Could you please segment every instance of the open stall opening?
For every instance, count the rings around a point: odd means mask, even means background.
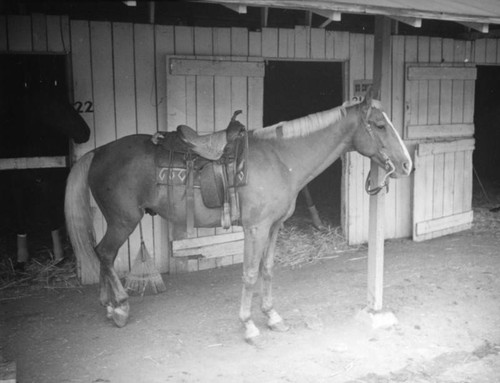
[[[475,111],[474,115],[475,133],[475,149],[473,155],[473,163],[475,172],[474,183],[474,206],[478,206],[485,203],[495,203],[497,195],[500,198],[500,173],[498,170],[500,167],[500,152],[498,146],[500,142],[500,66],[488,65],[479,65],[477,68],[477,74],[475,94]]]
[[[342,63],[336,62],[286,61],[267,61],[264,83],[264,127],[283,121],[295,119],[313,113],[330,109],[341,105],[343,101],[343,88]],[[341,214],[341,181],[342,167],[341,160],[337,160],[307,186],[322,220],[332,226],[340,226]],[[296,214],[308,214],[304,197],[300,194],[297,200]]]
[[[57,206],[50,206],[51,210],[56,208],[62,227],[64,222],[63,218],[64,192],[65,182],[69,169],[65,167],[40,169],[45,167],[43,160],[35,161],[27,169],[22,165],[16,166],[6,159],[57,157],[67,157],[69,153],[69,144],[68,139],[54,132],[52,128],[45,125],[35,118],[33,113],[22,99],[31,90],[47,89],[67,99],[66,55],[5,54],[0,56],[0,161],[3,161],[0,170],[0,236],[1,246],[10,254],[15,253],[16,245],[16,223],[20,208],[18,201],[22,199],[22,208],[30,242],[30,251],[33,255],[43,249],[49,249],[51,242],[46,206],[42,202],[41,189],[50,183],[49,193],[57,193]],[[23,187],[19,187],[21,178]]]

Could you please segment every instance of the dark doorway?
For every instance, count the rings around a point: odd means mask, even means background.
[[[474,202],[476,206],[485,199],[492,198],[500,192],[500,152],[499,148],[500,138],[500,66],[477,66],[477,75],[475,93],[474,117],[475,131],[475,149],[473,155],[473,164],[476,173],[474,179]]]
[[[68,99],[66,76],[67,57],[63,55],[8,54],[0,56],[0,158],[69,156],[69,139],[57,132],[48,124],[31,117],[34,113],[22,100],[29,91],[49,90],[63,99]],[[64,187],[69,168],[20,169],[0,170],[0,250],[9,254],[15,253],[15,235],[19,230],[19,199],[22,201],[26,230],[31,239],[30,250],[36,253],[39,248],[50,248],[51,242],[47,210],[43,203],[40,191],[50,183],[49,193],[57,200],[57,206],[50,206],[51,211],[55,210],[63,226]]]
[[[267,61],[264,84],[264,125],[268,126],[278,122],[295,119],[313,113],[330,109],[343,104],[343,81],[342,64],[334,62],[271,61]],[[322,219],[326,220],[329,225],[340,226],[341,196],[341,183],[342,165],[339,159],[309,184],[309,190]],[[300,212],[305,206],[305,200],[299,195],[296,211]]]

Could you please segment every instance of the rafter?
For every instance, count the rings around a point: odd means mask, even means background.
[[[327,20],[324,21],[320,26],[320,28],[324,28],[333,21],[341,21],[341,12],[333,11],[328,11],[316,9],[312,11],[317,14],[326,18]]]
[[[461,24],[467,27],[478,31],[482,33],[488,33],[489,31],[489,24],[483,23],[462,22],[458,22]]]
[[[422,19],[420,18],[406,17],[394,16],[390,16],[391,18],[395,20],[411,26],[416,28],[420,28],[422,25]]]
[[[235,12],[239,13],[240,14],[246,14],[247,12],[247,7],[246,5],[230,4],[221,4],[224,6],[230,9]]]

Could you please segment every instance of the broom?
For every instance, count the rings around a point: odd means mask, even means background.
[[[146,293],[151,294],[157,294],[166,291],[166,287],[160,274],[155,265],[154,260],[149,253],[144,242],[141,222],[139,222],[141,244],[140,249],[135,259],[131,269],[125,280],[125,289],[134,293],[136,293],[142,296]]]

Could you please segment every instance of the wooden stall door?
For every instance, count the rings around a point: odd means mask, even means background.
[[[406,68],[405,91],[405,139],[417,140],[415,156],[413,223],[413,240],[421,241],[464,230],[470,228],[473,219],[472,208],[472,154],[474,147],[474,134],[473,114],[476,71],[475,67],[460,65],[453,66],[410,64]]]
[[[244,111],[237,119],[251,129],[262,126],[263,106],[263,82],[265,67],[262,58],[236,58],[205,56],[169,56],[167,60],[167,125],[169,130],[174,130],[180,124],[186,124],[194,129],[200,134],[206,134],[226,128],[235,110]],[[170,273],[200,270],[225,265],[243,262],[243,233],[240,227],[234,227],[230,230],[198,228],[193,236],[188,237],[183,227],[173,231],[172,254],[170,258]]]

